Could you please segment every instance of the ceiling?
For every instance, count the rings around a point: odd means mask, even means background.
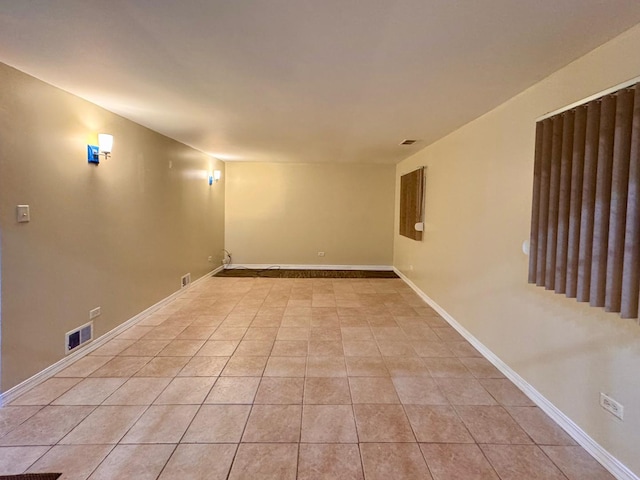
[[[329,0],[0,0],[0,61],[10,65],[170,137],[223,160],[303,162],[351,162],[396,163],[489,110],[640,21],[639,0]],[[421,140],[412,146],[398,146],[406,138]]]

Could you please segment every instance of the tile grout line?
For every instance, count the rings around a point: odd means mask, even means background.
[[[227,474],[226,478],[229,479],[234,466],[236,462],[244,434],[248,425],[251,414],[253,410],[255,399],[257,395],[257,390],[259,387],[261,380],[260,380],[252,401],[250,405],[251,405],[245,421],[242,430],[237,443],[233,458],[229,466],[229,470]],[[224,370],[224,369],[220,373],[221,376]],[[266,361],[264,367],[266,370]],[[230,362],[231,357],[230,355],[229,360]],[[244,338],[245,332],[242,338]],[[263,373],[264,375],[264,368]]]

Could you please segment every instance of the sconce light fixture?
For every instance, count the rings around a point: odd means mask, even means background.
[[[212,184],[214,181],[217,182],[220,180],[221,176],[221,171],[219,170],[213,170],[215,171],[209,173],[208,180],[209,185],[213,185]]]
[[[109,134],[104,134],[100,133],[98,136],[98,146],[92,145],[87,145],[88,153],[88,162],[91,163],[99,164],[100,160],[100,155],[104,155],[105,159],[109,158],[112,150],[113,142],[113,136]]]

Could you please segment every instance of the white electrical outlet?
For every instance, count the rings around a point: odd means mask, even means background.
[[[623,405],[604,393],[600,392],[600,403],[601,407],[609,412],[621,420],[623,420],[624,410]]]
[[[318,252],[317,253],[318,257],[323,257],[325,256],[325,252],[320,251]]]
[[[208,262],[211,263],[213,262],[213,258],[212,256],[208,256]]]
[[[89,313],[89,319],[92,320],[101,315],[101,306],[100,308],[99,306],[95,308],[90,310]]]

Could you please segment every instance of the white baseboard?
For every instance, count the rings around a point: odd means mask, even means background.
[[[441,316],[503,374],[510,380],[542,410],[548,415],[605,468],[619,480],[640,480],[636,475],[592,438],[552,403],[505,363],[461,325],[445,310],[426,294],[397,268],[393,267],[394,272],[406,283],[432,308]]]
[[[388,271],[393,271],[394,267],[387,265],[335,265],[313,264],[236,264],[232,264],[225,267],[227,269],[242,268],[263,270],[266,269],[292,269],[315,270],[365,270],[369,271],[373,270]]]
[[[99,337],[77,351],[67,356],[8,390],[0,394],[0,406],[5,405],[32,388],[52,377],[56,374],[103,345],[124,331],[171,302],[177,298],[191,287],[222,270],[222,265],[214,270],[204,275],[198,279],[190,283],[190,285],[175,292]]]

